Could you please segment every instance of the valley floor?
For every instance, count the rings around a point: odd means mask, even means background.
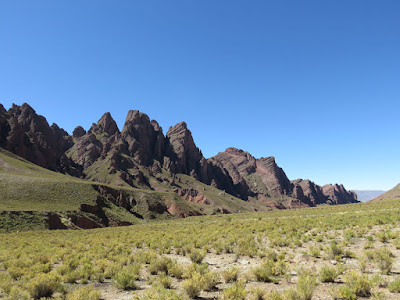
[[[69,230],[18,232],[0,234],[0,299],[39,299],[43,297],[60,299],[254,299],[400,299],[400,201],[393,200],[370,203],[257,213],[194,217],[179,220],[159,221],[125,227],[87,230]]]

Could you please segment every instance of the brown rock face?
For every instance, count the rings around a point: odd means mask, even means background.
[[[161,127],[155,120],[150,121],[147,115],[136,110],[129,111],[122,131],[120,132],[110,113],[106,113],[86,132],[80,125],[73,130],[73,137],[55,124],[49,126],[45,118],[39,115],[26,103],[20,106],[14,105],[7,111],[0,104],[0,146],[34,163],[46,168],[80,177],[84,175],[87,179],[114,184],[167,191],[174,191],[183,199],[203,204],[215,205],[212,199],[207,198],[197,190],[187,187],[175,174],[186,174],[204,183],[247,201],[260,203],[267,207],[282,209],[317,205],[325,203],[338,204],[357,202],[355,193],[345,190],[342,185],[327,185],[322,188],[311,181],[300,179],[290,182],[285,173],[276,163],[274,156],[257,159],[247,152],[234,148],[230,148],[207,160],[195,143],[191,133],[184,121],[170,128],[165,137]],[[125,199],[123,195],[111,195],[106,189],[99,192],[117,200],[116,204],[129,209],[131,199]],[[151,207],[152,211],[167,212],[167,206]],[[178,216],[183,212],[178,212],[180,207],[168,207],[168,211],[177,211]]]
[[[315,205],[326,203],[326,198],[320,186],[309,180],[298,179],[293,181],[292,180],[293,186],[297,189],[301,188],[304,198],[303,196],[303,201],[305,202],[309,202]],[[296,197],[296,198],[300,199],[301,198]]]
[[[105,133],[111,136],[117,133],[119,133],[119,130],[116,123],[109,112],[106,112],[100,119],[97,124],[93,124],[89,131],[89,133],[99,133],[97,134]]]
[[[72,140],[66,132],[54,124],[50,127],[44,117],[37,114],[28,104],[24,103],[22,106],[13,105],[7,113],[2,106],[0,112],[1,139],[0,142],[4,148],[32,162],[41,166],[55,171],[66,172],[79,177],[80,172],[65,155],[65,151],[72,146]]]
[[[141,165],[148,166],[152,164],[152,160],[154,156],[155,149],[157,148],[156,144],[159,137],[160,130],[156,131],[147,115],[142,113],[137,110],[131,110],[128,114],[125,123],[124,127],[121,133],[122,140],[126,143],[127,149],[127,154],[132,157]]]
[[[187,174],[203,182],[208,182],[208,165],[201,152],[196,146],[190,131],[189,131],[185,122],[181,122],[168,130],[167,135],[168,145],[167,154],[175,164],[175,172],[180,173]]]
[[[311,181],[300,179],[290,182],[283,170],[276,163],[274,157],[255,159],[250,153],[234,148],[229,148],[225,151],[209,159],[211,165],[227,172],[232,179],[235,186],[235,192],[240,195],[242,199],[253,198],[268,205],[273,208],[295,208],[313,206],[326,203],[331,204],[335,204],[352,203],[357,202],[355,193],[346,191],[343,186],[337,186],[327,185],[322,188]],[[243,190],[238,189],[238,184]],[[226,190],[231,193],[229,188]],[[244,192],[247,188],[247,194]],[[220,189],[221,187],[217,184]]]
[[[328,184],[330,185],[325,185],[322,187],[322,191],[327,199],[327,203],[332,204],[342,204],[353,203],[357,203],[357,196],[355,192],[346,190],[343,185],[334,184],[334,185]]]
[[[94,134],[86,134],[79,139],[71,149],[71,154],[72,152],[71,158],[74,162],[80,165],[85,169],[92,165],[100,156],[102,150],[103,144],[98,140]]]
[[[75,138],[79,138],[86,134],[86,132],[81,126],[77,126],[74,130],[73,133],[73,137]]]
[[[333,185],[329,184],[322,187],[309,180],[297,179],[292,182],[295,188],[301,187],[304,195],[304,201],[309,202],[313,205],[326,204],[338,204],[357,203],[357,195],[352,191],[348,191],[341,185]]]
[[[250,190],[255,194],[263,194],[268,197],[272,196],[276,197],[284,195],[288,195],[292,193],[292,188],[291,184],[283,170],[276,165],[274,157],[271,157],[256,159],[247,152],[234,148],[228,148],[225,152],[221,152],[209,160],[213,165],[218,166],[226,170],[233,180],[234,184],[244,184],[245,181]],[[253,181],[248,176],[256,176]],[[254,181],[256,177],[259,178],[261,182]],[[261,183],[263,186],[259,186]]]
[[[199,191],[192,188],[188,188],[190,189],[177,189],[173,191],[177,193],[177,194],[185,200],[187,201],[194,202],[202,204],[210,204],[210,203],[205,195],[200,193]]]

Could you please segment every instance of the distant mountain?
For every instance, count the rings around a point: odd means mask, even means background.
[[[357,195],[357,199],[362,202],[366,202],[371,200],[385,193],[387,191],[379,190],[354,190],[354,191]]]
[[[249,153],[239,149],[230,148],[209,159],[205,158],[200,149],[196,146],[192,135],[185,122],[181,122],[170,128],[166,134],[155,120],[151,120],[147,115],[136,110],[129,111],[123,128],[120,131],[110,113],[106,113],[87,131],[80,126],[76,127],[72,136],[55,124],[49,126],[45,118],[37,114],[33,108],[25,103],[20,106],[14,104],[7,112],[0,103],[0,147],[46,169],[80,178],[87,181],[122,187],[161,192],[171,192],[187,202],[191,202],[197,205],[195,210],[178,213],[172,202],[168,202],[167,209],[172,214],[184,216],[205,213],[226,213],[277,208],[282,209],[314,206],[321,204],[342,204],[358,202],[356,193],[347,190],[341,185],[326,185],[321,187],[308,180],[301,179],[290,181],[283,170],[276,164],[274,156],[256,159]]]

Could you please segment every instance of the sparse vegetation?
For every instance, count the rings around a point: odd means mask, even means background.
[[[67,299],[99,299],[102,289],[112,288],[116,295],[127,290],[137,299],[184,299],[188,297],[218,297],[222,299],[309,299],[314,295],[320,296],[330,290],[338,297],[346,299],[355,299],[359,297],[373,297],[380,300],[385,294],[399,293],[400,287],[395,268],[399,253],[396,245],[399,240],[400,209],[397,201],[387,201],[380,203],[374,203],[319,207],[307,209],[195,217],[140,223],[130,227],[104,228],[85,231],[40,231],[0,233],[0,299],[39,299],[43,297],[63,297]],[[294,266],[300,263],[312,271],[298,270]],[[35,224],[35,218],[41,218],[41,211],[29,219]],[[344,266],[348,266],[349,271],[344,274]],[[277,288],[280,292],[268,292]],[[20,216],[23,223],[26,216]],[[148,284],[151,288],[143,289]]]

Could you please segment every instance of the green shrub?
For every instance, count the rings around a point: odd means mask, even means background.
[[[262,265],[258,267],[253,270],[253,273],[258,281],[266,282],[270,282],[274,281],[274,277],[277,276],[283,275],[286,273],[287,267],[285,262],[281,260],[276,261],[278,262],[274,262],[271,260],[267,260],[269,261],[265,261]]]
[[[307,300],[311,300],[313,294],[316,287],[317,286],[316,277],[311,271],[307,270],[301,270],[299,273],[299,281],[296,287],[296,292],[300,295],[301,299]]]
[[[167,289],[170,289],[172,285],[172,283],[171,278],[164,273],[158,276],[158,281],[160,285]]]
[[[179,265],[176,263],[175,262],[168,270],[168,274],[172,277],[174,277],[178,279],[182,279],[183,275],[183,266]]]
[[[99,300],[101,296],[101,295],[100,291],[96,290],[94,287],[90,286],[85,286],[75,290],[71,293],[67,295],[67,300]]]
[[[193,263],[197,263],[198,264],[202,262],[205,256],[206,252],[200,250],[194,249],[189,255],[190,258]]]
[[[388,288],[389,291],[393,293],[400,293],[400,278],[396,278],[396,279],[389,283]]]
[[[371,294],[372,285],[368,278],[368,276],[359,274],[353,270],[352,271],[348,271],[345,276],[346,287],[356,296],[361,297],[369,297]]]
[[[15,286],[10,286],[8,297],[4,298],[7,300],[30,300],[32,299],[29,294],[29,293]]]
[[[311,255],[316,258],[319,258],[320,256],[320,248],[316,246],[311,246],[309,250]]]
[[[123,268],[114,276],[114,281],[116,286],[120,289],[125,290],[132,289],[136,289],[137,287],[135,283],[135,279],[136,281],[139,277],[139,275],[137,270],[138,269],[132,266],[128,266]]]
[[[281,295],[283,294],[276,291],[273,291],[267,294],[262,298],[260,299],[267,300],[284,300],[283,296]]]
[[[189,297],[193,299],[197,297],[199,294],[201,290],[201,282],[195,278],[191,278],[184,281],[183,282],[181,286],[184,291]]]
[[[245,286],[243,282],[239,281],[240,282],[236,282],[231,286],[224,289],[221,297],[220,298],[220,299],[225,300],[245,300],[248,293],[245,288]]]
[[[319,278],[321,282],[335,282],[336,278],[338,277],[339,273],[337,269],[333,267],[323,266],[320,271]]]
[[[385,248],[377,249],[374,253],[374,260],[377,264],[383,274],[390,274],[392,268],[393,262],[393,255],[389,249]]]
[[[250,300],[262,300],[266,299],[266,292],[261,288],[255,288],[250,291]]]
[[[375,274],[370,280],[370,281],[373,286],[377,286],[381,288],[386,288],[388,286],[388,282],[386,278],[385,278],[379,274]]]
[[[332,241],[330,244],[329,249],[328,247],[327,252],[330,258],[333,259],[340,259],[342,256],[344,252],[343,247],[339,246],[336,241]]]
[[[157,274],[159,272],[163,272],[167,274],[169,274],[169,269],[175,265],[175,262],[171,259],[167,257],[161,257],[159,258],[154,260],[153,259],[149,265],[149,272],[153,275]]]
[[[226,269],[221,272],[223,280],[227,283],[232,282],[233,282],[237,281],[239,273],[239,269],[236,267],[232,266],[228,269]]]
[[[59,276],[51,273],[45,274],[41,273],[31,280],[28,285],[28,290],[31,297],[35,299],[39,299],[45,297],[50,297],[57,291],[62,291],[63,287]]]
[[[220,277],[217,273],[210,271],[207,272],[201,275],[201,286],[202,290],[206,291],[210,291],[216,288],[216,286],[219,282],[220,281]]]
[[[338,290],[337,295],[338,293],[338,298],[348,300],[357,300],[358,298],[357,296],[352,289],[348,286],[343,286]],[[337,298],[336,296],[335,299]]]

